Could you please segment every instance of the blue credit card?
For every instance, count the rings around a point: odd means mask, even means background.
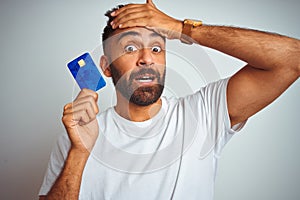
[[[92,59],[89,53],[84,53],[84,54],[73,60],[67,64],[68,67],[74,78],[78,84],[81,89],[85,88],[90,89],[94,91],[96,91],[100,89],[106,85],[106,83]]]

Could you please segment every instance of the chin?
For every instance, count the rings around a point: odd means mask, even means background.
[[[160,98],[164,88],[164,86],[158,84],[158,85],[153,86],[149,87],[141,87],[134,91],[129,100],[130,102],[139,106],[148,106],[158,101]]]

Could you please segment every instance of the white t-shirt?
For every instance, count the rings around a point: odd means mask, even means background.
[[[142,122],[132,122],[121,117],[111,108],[100,114],[98,118],[100,133],[93,150],[85,166],[82,179],[79,199],[85,200],[90,199],[103,200],[114,199],[118,200],[122,199],[127,200],[133,199],[158,200],[172,199],[176,200],[187,199],[194,199],[213,200],[214,184],[218,158],[223,147],[235,132],[241,129],[244,123],[239,124],[231,129],[227,108],[226,91],[228,79],[224,79],[207,85],[194,94],[183,98],[162,98],[162,108],[152,119]],[[47,171],[39,195],[46,195],[62,169],[70,147],[70,142],[66,133],[59,138],[52,153]]]

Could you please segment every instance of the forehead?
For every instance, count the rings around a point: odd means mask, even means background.
[[[133,27],[135,28],[120,29],[116,29],[111,37],[108,38],[106,42],[111,43],[118,44],[123,41],[130,40],[139,40],[144,42],[145,43],[156,41],[163,43],[165,43],[165,38],[153,31],[145,28],[139,27]]]

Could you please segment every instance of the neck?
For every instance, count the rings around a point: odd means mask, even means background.
[[[130,102],[117,92],[117,104],[115,107],[115,111],[122,117],[131,121],[140,122],[148,120],[155,116],[160,110],[161,108],[162,103],[161,98],[159,99],[154,103],[147,106],[141,106],[134,104]]]

